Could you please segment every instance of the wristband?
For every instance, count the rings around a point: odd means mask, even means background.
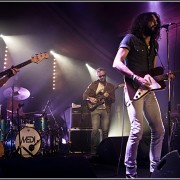
[[[134,81],[140,78],[138,77],[140,76],[138,76],[134,74],[133,73],[132,80]]]

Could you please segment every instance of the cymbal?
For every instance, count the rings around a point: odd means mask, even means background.
[[[23,100],[27,99],[30,95],[30,92],[26,89],[22,87],[14,87],[14,91],[13,93],[12,87],[8,87],[10,88],[5,89],[3,93],[3,95],[7,98],[11,98],[13,94],[13,99],[16,100]]]
[[[39,113],[37,114],[38,113],[34,114],[35,117],[39,117],[43,115],[44,113]],[[46,113],[45,113],[46,115],[51,115]]]
[[[9,113],[12,113],[12,111],[7,109],[6,111]],[[14,111],[13,114],[17,114],[17,111]]]
[[[36,112],[37,114],[36,110],[35,112],[27,112],[23,114],[28,115],[33,114],[33,116]]]

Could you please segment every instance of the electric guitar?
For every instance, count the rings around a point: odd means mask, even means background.
[[[99,106],[105,103],[104,98],[105,100],[105,96],[102,94],[105,94],[101,91],[99,91],[96,96],[95,99],[96,97],[97,102],[96,103],[92,103],[89,99],[86,99],[86,101],[87,109],[92,112],[93,111]],[[111,91],[107,93],[110,93],[115,90],[119,88],[124,86],[124,83],[122,83],[118,85]]]
[[[129,96],[131,101],[135,101],[139,99],[151,91],[160,90],[162,90],[166,88],[165,80],[168,80],[168,74],[162,74],[164,73],[164,69],[161,67],[157,67],[146,73],[144,72],[137,72],[134,74],[138,74],[136,75],[143,77],[148,80],[147,81],[151,82],[150,88],[148,89],[144,89],[140,86],[137,86],[137,84],[127,81],[126,80],[126,84]],[[180,74],[180,71],[170,72],[175,76],[179,74]]]
[[[19,64],[15,66],[14,65],[13,68],[18,68],[18,69],[23,67],[33,62],[33,63],[37,63],[37,64],[43,60],[43,59],[47,59],[49,57],[48,53],[42,53],[38,54],[35,54],[35,55],[31,57],[31,59]],[[0,73],[0,78],[4,76],[5,75],[9,74],[11,71],[11,69],[12,67],[10,68],[1,72]]]

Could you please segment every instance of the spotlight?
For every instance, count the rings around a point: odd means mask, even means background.
[[[56,53],[52,50],[49,52],[54,56]]]
[[[62,144],[67,144],[67,142],[63,137],[62,140]]]

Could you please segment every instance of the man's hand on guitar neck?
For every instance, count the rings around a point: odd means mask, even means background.
[[[17,68],[12,68],[11,70],[14,75],[18,73],[20,70]]]
[[[12,65],[11,71],[8,75],[9,78],[17,74],[20,70],[18,68],[14,68]]]
[[[174,73],[170,71],[168,74],[168,78],[171,80],[173,80],[175,77]]]
[[[17,74],[18,71],[19,73],[19,69],[17,68],[13,68],[13,67],[9,70],[11,70],[7,75],[0,79],[0,87],[2,87],[10,78],[16,74]]]

